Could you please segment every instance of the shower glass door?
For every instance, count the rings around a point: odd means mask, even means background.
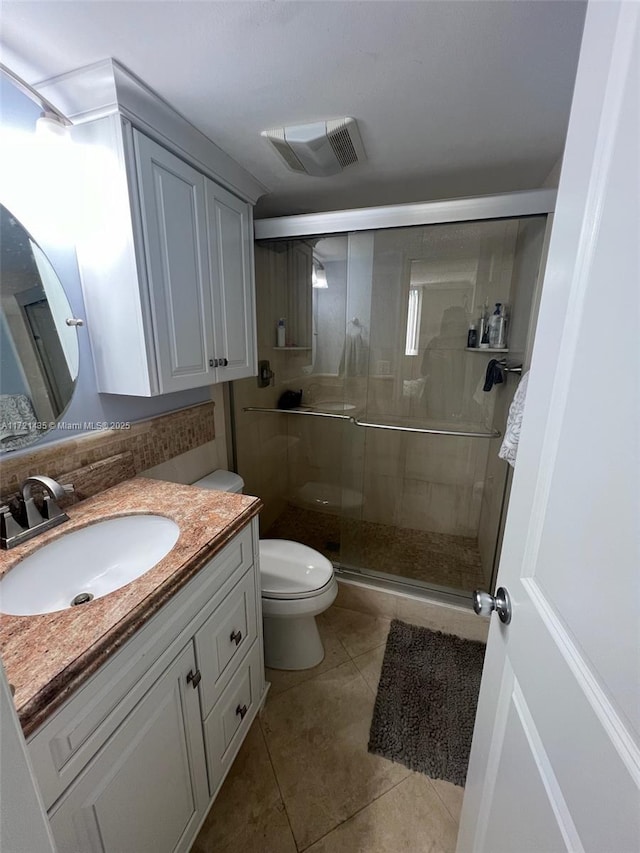
[[[255,378],[233,383],[236,462],[249,491],[263,498],[262,537],[297,539],[322,552],[341,567],[385,580],[459,595],[490,584],[498,547],[508,468],[498,455],[501,433],[519,376],[489,367],[492,360],[506,359],[508,365],[522,364],[530,348],[546,216],[449,223],[256,242],[259,359],[267,360],[276,377],[267,387],[257,389]],[[507,341],[502,349],[467,348],[468,329],[498,302],[507,308]],[[278,410],[287,401],[282,392],[302,390],[301,402],[292,410]],[[277,346],[276,325],[285,317],[286,346]]]

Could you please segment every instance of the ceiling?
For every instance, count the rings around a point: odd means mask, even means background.
[[[586,4],[577,0],[392,0],[388,2],[272,0],[265,2],[179,2],[76,0],[38,2],[3,0],[2,11],[3,61],[30,83],[112,56],[125,65],[271,190],[258,202],[257,217],[505,192],[541,186],[563,150]],[[290,172],[259,133],[262,129],[352,115],[358,121],[368,159],[331,178],[316,178]]]

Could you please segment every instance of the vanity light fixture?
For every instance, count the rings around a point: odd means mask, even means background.
[[[39,118],[36,120],[35,131],[38,136],[54,137],[59,140],[70,140],[69,131],[70,122],[64,123],[57,114],[54,114],[45,109]]]
[[[0,63],[0,71],[24,94],[31,99],[34,103],[42,108],[43,112],[36,122],[36,133],[41,134],[47,134],[62,138],[68,136],[68,128],[72,126],[72,122],[65,116],[47,99],[38,93],[35,89],[4,65]]]
[[[328,285],[326,273],[324,266],[318,261],[314,260],[312,264],[312,287],[318,289],[327,289]]]

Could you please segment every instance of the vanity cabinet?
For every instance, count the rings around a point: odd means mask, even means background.
[[[49,817],[58,852],[75,851],[86,853],[151,851],[155,853],[188,850],[208,804],[207,776],[203,753],[198,696],[185,682],[189,672],[196,672],[193,648],[189,644],[166,670],[113,735]]]
[[[253,520],[145,625],[29,739],[28,746],[59,853],[136,853],[147,850],[156,853],[187,853],[265,696],[257,543],[257,520]]]

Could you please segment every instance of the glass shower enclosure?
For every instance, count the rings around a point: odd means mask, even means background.
[[[527,367],[534,333],[550,194],[528,192],[523,214],[436,222],[385,227],[368,228],[367,210],[351,229],[339,232],[339,213],[256,222],[256,231],[282,231],[256,241],[257,324],[261,376],[232,383],[234,463],[246,482],[246,491],[262,498],[261,537],[296,539],[326,554],[342,572],[362,574],[378,583],[425,590],[447,597],[466,596],[475,586],[492,587],[509,485],[509,467],[498,455],[510,403],[523,369]],[[482,345],[480,326],[495,310],[500,303],[508,331],[502,347]],[[326,227],[323,232],[300,233],[309,219]],[[277,325],[284,318],[285,339],[278,342]]]

